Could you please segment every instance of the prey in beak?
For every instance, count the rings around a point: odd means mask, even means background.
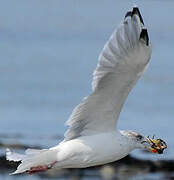
[[[149,146],[150,144],[150,148],[148,145],[147,149],[154,153],[163,154],[164,149],[168,148],[167,147],[167,144],[161,139],[154,139],[154,135],[152,139],[148,136],[145,141],[141,142],[143,143],[141,144],[148,143]]]

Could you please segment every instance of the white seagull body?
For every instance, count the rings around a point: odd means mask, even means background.
[[[96,69],[93,75],[93,79],[92,86],[93,90],[91,94],[86,98],[75,108],[67,122],[69,128],[65,135],[65,139],[58,145],[49,149],[38,150],[28,149],[23,155],[7,150],[7,159],[14,161],[21,161],[21,163],[13,174],[26,172],[31,173],[42,171],[52,168],[81,168],[103,164],[118,160],[126,156],[133,150],[137,148],[149,148],[149,145],[144,136],[132,131],[122,131],[116,130],[117,120],[123,105],[129,93],[137,81],[141,76],[148,64],[151,54],[151,47],[149,43],[148,35],[138,8],[134,6],[133,10],[127,13],[122,23],[112,35],[99,56],[99,61]]]

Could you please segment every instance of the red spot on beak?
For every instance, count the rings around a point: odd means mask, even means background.
[[[157,153],[157,150],[156,149],[152,149],[153,154],[154,153]]]

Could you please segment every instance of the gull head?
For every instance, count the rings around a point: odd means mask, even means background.
[[[136,132],[132,131],[124,131],[124,135],[125,135],[131,140],[134,145],[135,148],[138,148],[147,150],[153,153],[159,154],[163,154],[164,149],[168,148],[167,147],[167,145],[165,141],[161,139],[155,139],[155,137],[154,135],[151,139],[148,135],[148,137],[146,137]]]

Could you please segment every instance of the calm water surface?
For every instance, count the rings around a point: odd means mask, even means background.
[[[61,139],[51,138],[58,135],[62,137],[66,128],[64,124],[75,106],[86,96],[91,92],[91,85],[92,73],[97,63],[98,56],[108,38],[123,17],[125,13],[133,5],[129,0],[117,1],[113,0],[109,1],[90,1],[82,2],[78,0],[62,1],[64,0],[52,1],[31,0],[29,1],[4,1],[0,0],[1,4],[0,9],[0,53],[1,51],[0,69],[0,134],[7,134],[12,137],[17,133],[23,135],[24,138],[0,138],[4,142],[16,142],[28,144],[39,144],[45,147],[56,145]],[[173,119],[174,111],[174,100],[173,96],[174,88],[174,42],[174,21],[171,20],[174,18],[174,1],[145,0],[138,3],[146,24],[148,28],[153,48],[153,52],[151,62],[148,70],[138,83],[129,96],[120,117],[118,125],[120,129],[132,129],[141,132],[146,135],[151,135],[155,134],[159,137],[167,141],[169,148],[162,156],[147,154],[137,151],[131,153],[135,156],[148,159],[174,159],[174,150],[173,131],[174,123]],[[0,179],[14,179],[16,178],[4,175],[0,175]],[[150,176],[151,179],[158,179],[160,175]],[[22,179],[28,180],[28,177],[22,177]],[[137,177],[137,179],[142,179],[142,177]],[[34,180],[39,178],[33,177]],[[143,180],[148,178],[144,177]]]

